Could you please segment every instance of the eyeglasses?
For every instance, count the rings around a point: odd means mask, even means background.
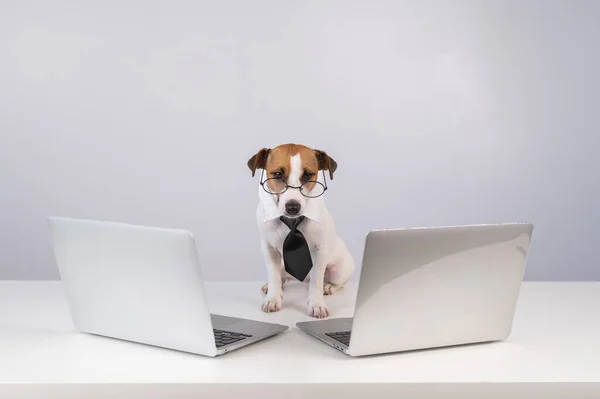
[[[288,185],[282,178],[270,178],[263,181],[264,168],[261,173],[261,180],[260,184],[267,193],[275,195],[282,194],[290,188],[299,189],[302,195],[308,198],[316,198],[324,194],[327,189],[327,187],[324,170],[323,173],[324,184],[316,180],[308,181],[297,187]],[[314,185],[311,189],[310,185]],[[268,182],[270,184],[264,184]]]

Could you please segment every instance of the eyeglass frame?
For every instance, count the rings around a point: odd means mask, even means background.
[[[263,180],[264,173],[265,169],[262,169],[260,181],[260,184],[265,192],[272,195],[280,195],[286,192],[289,188],[298,189],[303,196],[307,198],[317,198],[321,196],[326,192],[328,188],[325,175],[325,171],[323,169],[322,171],[324,182],[323,184],[317,180],[311,180],[304,183],[299,186],[292,186],[287,183],[283,178],[270,178]],[[323,192],[317,196],[308,196],[303,193],[302,188],[305,184],[309,184],[310,183],[315,183],[320,184],[323,188]],[[270,193],[265,187],[265,183],[269,180],[279,180],[285,184],[285,189],[279,193]]]

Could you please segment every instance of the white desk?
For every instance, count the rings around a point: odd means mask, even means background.
[[[169,397],[230,397],[238,394],[244,398],[342,398],[363,396],[418,398],[504,398],[536,395],[546,398],[600,398],[600,283],[525,283],[520,297],[513,333],[506,342],[360,358],[351,358],[306,335],[294,327],[278,336],[216,358],[209,358],[74,332],[61,284],[57,282],[0,282],[0,398],[54,397],[59,398],[81,397],[142,398]],[[307,286],[293,283],[285,288],[284,310],[267,315],[259,310],[262,301],[261,282],[251,283],[208,283],[211,312],[285,324],[294,326],[297,321],[310,319],[306,314],[305,303]],[[326,299],[336,318],[351,315],[355,291],[355,285]]]

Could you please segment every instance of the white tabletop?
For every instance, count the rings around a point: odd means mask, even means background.
[[[62,397],[82,387],[54,383],[93,384],[96,394],[104,393],[102,384],[127,384],[120,388],[127,397],[135,397],[136,389],[152,383],[171,384],[165,394],[173,393],[174,385],[191,394],[231,392],[236,389],[251,393],[254,388],[261,397],[280,397],[285,390],[286,399],[307,394],[319,384],[318,393],[339,393],[345,388],[356,394],[367,387],[357,383],[378,383],[377,387],[366,391],[371,394],[379,388],[379,395],[407,393],[429,395],[442,394],[447,398],[456,389],[464,397],[478,397],[483,394],[541,393],[555,397],[564,390],[575,398],[577,393],[600,397],[600,283],[524,283],[519,301],[512,335],[505,342],[356,358],[348,357],[294,328],[297,321],[310,320],[305,309],[307,286],[300,284],[286,285],[283,311],[267,314],[259,311],[263,296],[260,290],[261,283],[207,283],[211,312],[290,325],[290,330],[280,335],[216,358],[211,358],[79,333],[74,330],[60,282],[0,282],[0,398],[17,391],[24,395],[28,392],[60,392]],[[335,317],[351,316],[356,287],[350,286],[326,300]],[[153,386],[152,391],[157,396],[166,386]],[[291,390],[281,385],[300,384]]]

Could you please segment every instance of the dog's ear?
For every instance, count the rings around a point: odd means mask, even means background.
[[[270,149],[262,148],[258,153],[253,156],[248,160],[247,164],[249,168],[252,172],[252,177],[254,177],[256,169],[264,169],[266,165],[266,162]]]
[[[337,168],[337,164],[335,160],[329,156],[325,151],[315,150],[315,154],[317,158],[319,170],[329,170],[330,179],[334,180],[333,179],[333,174]]]

